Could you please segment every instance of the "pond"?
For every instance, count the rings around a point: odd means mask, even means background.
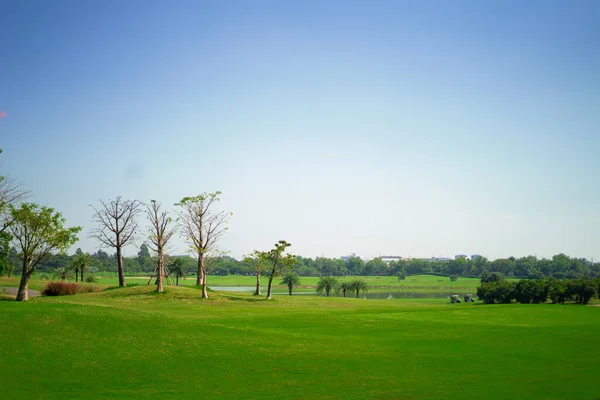
[[[382,291],[368,292],[359,296],[360,298],[375,299],[409,299],[432,298],[450,298],[451,295],[458,294],[461,298],[464,297],[465,293],[459,292],[447,292],[433,291],[429,292],[425,291]],[[239,292],[254,293],[256,287],[226,286],[210,286],[210,289],[216,291],[222,291]],[[293,293],[293,295],[312,296],[316,296],[316,292],[298,291]],[[274,295],[289,295],[286,289],[279,289],[273,292]],[[261,292],[266,293],[266,288],[261,287]],[[345,297],[355,297],[355,295],[351,294]],[[332,293],[332,297],[336,296]]]

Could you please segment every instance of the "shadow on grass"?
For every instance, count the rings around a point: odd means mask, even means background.
[[[263,302],[268,301],[263,297],[255,297],[257,296],[249,297],[240,297],[224,295],[221,295],[221,297],[231,301],[244,302],[252,303]]]
[[[103,291],[110,291],[112,290],[125,289],[140,286],[147,286],[136,283],[134,284],[130,284],[126,286],[120,287],[122,286],[111,286],[104,289]]]

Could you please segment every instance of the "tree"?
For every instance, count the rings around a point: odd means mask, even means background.
[[[355,293],[356,293],[356,298],[358,298],[361,291],[364,293],[368,291],[368,287],[364,280],[360,279],[356,279],[350,282],[350,290]]]
[[[258,251],[255,250],[251,255],[245,256],[243,262],[251,267],[252,272],[256,277],[256,287],[254,295],[261,296],[260,287],[260,277],[265,271],[266,266],[265,264],[265,260]]]
[[[151,227],[149,237],[151,244],[152,250],[156,252],[157,256],[157,292],[163,292],[163,284],[165,272],[164,252],[168,243],[175,231],[174,227],[172,227],[172,219],[169,217],[167,212],[161,209],[161,204],[152,199],[151,202],[147,207],[147,217],[151,224]]]
[[[346,294],[351,292],[352,290],[351,282],[350,282],[343,280],[342,281],[337,287],[336,289],[339,293],[341,291],[343,295],[343,297],[346,297]]]
[[[185,278],[187,274],[187,267],[184,259],[179,257],[175,258],[173,258],[169,266],[169,269],[170,273],[175,275],[176,281],[176,286],[178,286],[178,281],[180,277],[181,277]]]
[[[122,255],[122,250],[129,242],[133,240],[138,226],[136,219],[137,215],[141,211],[142,203],[137,200],[123,200],[120,195],[116,199],[107,201],[99,200],[100,207],[96,208],[90,205],[94,211],[93,219],[97,224],[97,228],[92,232],[91,237],[95,238],[108,247],[112,247],[116,249],[117,268],[119,280],[119,286],[126,286],[125,279]]]
[[[388,267],[386,263],[381,260],[381,258],[376,258],[371,260],[365,264],[364,269],[363,267],[362,275],[372,276],[381,275],[386,275]]]
[[[297,274],[294,273],[290,271],[286,272],[282,279],[281,284],[286,285],[288,286],[289,294],[291,297],[293,288],[300,285],[300,280]]]
[[[55,269],[55,274],[61,281],[65,281],[68,277],[70,275],[70,271],[68,268],[64,267],[59,267]]]
[[[484,271],[481,276],[481,283],[485,283],[498,282],[504,281],[504,276],[502,273],[498,272],[494,272]]]
[[[10,246],[11,236],[6,232],[0,232],[0,277],[4,275],[4,273],[8,270],[10,251]]]
[[[66,228],[64,225],[66,221],[60,213],[51,208],[31,203],[21,203],[18,208],[11,204],[10,208],[12,223],[9,227],[11,233],[20,248],[19,256],[22,261],[22,273],[16,301],[28,301],[28,282],[37,265],[55,250],[64,251],[77,241],[77,234],[81,231],[81,227],[74,227]]]
[[[266,298],[271,300],[272,296],[271,290],[273,278],[281,274],[283,270],[286,270],[293,266],[297,261],[294,255],[290,254],[284,254],[287,247],[292,245],[284,240],[281,240],[275,244],[275,247],[267,252],[258,252],[259,256],[271,265],[270,277],[269,278]]]
[[[78,248],[76,253],[71,260],[71,265],[75,272],[76,283],[78,280],[78,274],[80,274],[80,279],[82,283],[84,279],[84,274],[87,270],[88,265],[90,265],[92,261],[91,257],[88,253],[84,253]]]
[[[358,257],[350,257],[346,262],[347,269],[349,274],[352,275],[357,276],[362,274],[364,266],[365,266],[364,261]]]
[[[336,278],[332,276],[328,276],[330,277],[321,277],[319,281],[318,282],[316,292],[319,294],[323,294],[321,293],[325,292],[327,297],[329,297],[331,289],[336,289],[338,285],[338,282]]]
[[[148,247],[144,242],[140,247],[138,254],[137,260],[141,271],[146,272],[153,272],[155,267]]]
[[[179,218],[180,225],[192,251],[197,258],[197,276],[196,285],[202,286],[202,298],[208,298],[206,277],[207,273],[206,259],[209,257],[215,257],[218,250],[217,243],[227,230],[226,226],[232,213],[228,212],[214,210],[215,203],[219,201],[219,196],[222,192],[218,191],[213,193],[204,193],[194,197],[186,197],[174,205],[180,207]]]
[[[30,192],[22,188],[22,183],[9,176],[0,176],[0,234],[6,231],[12,222],[13,220],[12,213],[9,205],[15,205],[22,200],[29,196]],[[2,153],[2,149],[0,149],[0,154]]]

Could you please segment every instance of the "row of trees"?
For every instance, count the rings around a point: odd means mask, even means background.
[[[512,281],[496,280],[482,283],[477,292],[478,297],[487,304],[500,303],[509,303],[515,301],[522,303],[544,303],[549,299],[554,303],[558,303],[573,302],[582,304],[586,304],[595,296],[600,296],[600,279],[578,279],[574,280],[550,278],[546,279]]]
[[[337,294],[342,293],[344,298],[348,294],[354,293],[358,299],[361,292],[368,292],[368,287],[366,282],[361,279],[357,279],[346,281],[345,279],[339,280],[333,276],[326,277],[322,277],[318,282],[316,291],[319,295],[325,293],[328,298],[333,290]]]
[[[458,277],[463,276],[478,277],[487,272],[497,272],[507,276],[515,276],[532,279],[550,277],[575,279],[600,277],[600,263],[593,263],[585,259],[573,258],[560,254],[548,259],[537,259],[534,255],[517,259],[501,259],[490,262],[484,258],[477,260],[428,261],[418,260],[397,261],[387,264],[380,259],[376,259],[366,262],[356,258],[345,261],[340,259],[295,257],[297,262],[290,269],[300,276],[403,276],[421,274],[438,274]],[[205,257],[205,269],[209,274],[220,275],[253,275],[254,267],[246,258],[240,260],[218,253]],[[156,256],[152,255],[147,244],[142,244],[137,255],[130,257],[122,257],[123,268],[129,274],[143,273],[150,274],[156,267]],[[101,249],[91,255],[91,265],[101,271],[117,271],[117,253],[109,254]],[[37,270],[51,272],[55,268],[68,266],[71,257],[63,254],[54,254],[40,264]],[[188,255],[178,255],[188,272],[197,270],[197,259]],[[9,265],[17,260],[17,250],[12,247],[9,251]],[[531,267],[524,272],[523,267],[527,262]],[[165,255],[168,264],[169,256]]]

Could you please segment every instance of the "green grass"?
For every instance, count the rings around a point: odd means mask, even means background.
[[[0,398],[5,399],[114,399],[133,398],[150,399],[209,398],[213,399],[254,398],[298,399],[314,398],[333,399],[455,399],[599,399],[596,364],[600,356],[600,308],[587,306],[447,304],[445,300],[389,301],[316,297],[282,296],[270,301],[243,294],[211,293],[211,299],[201,301],[199,289],[168,287],[166,295],[153,293],[153,287],[140,286],[74,296],[37,299],[28,303],[0,301]]]
[[[449,278],[445,277],[428,275],[418,275],[416,276],[409,276],[404,280],[398,281],[397,277],[391,276],[374,276],[346,277],[347,280],[358,278],[363,280],[372,288],[407,289],[419,289],[440,290],[465,289],[476,290],[480,282],[479,278],[459,278],[456,282],[451,282]],[[230,275],[228,276],[209,276],[207,280],[209,286],[255,286],[256,278],[252,276],[244,276]],[[300,277],[301,285],[305,287],[316,288],[319,277]],[[127,277],[125,282],[132,283],[140,283],[147,284],[149,277]],[[195,277],[179,280],[180,286],[191,286],[195,285]],[[118,284],[118,280],[115,276],[111,278],[99,278],[99,281],[104,284]],[[261,277],[261,285],[266,288],[268,281],[268,277]],[[273,283],[279,285],[281,278],[276,278]],[[344,279],[340,277],[337,279]]]

